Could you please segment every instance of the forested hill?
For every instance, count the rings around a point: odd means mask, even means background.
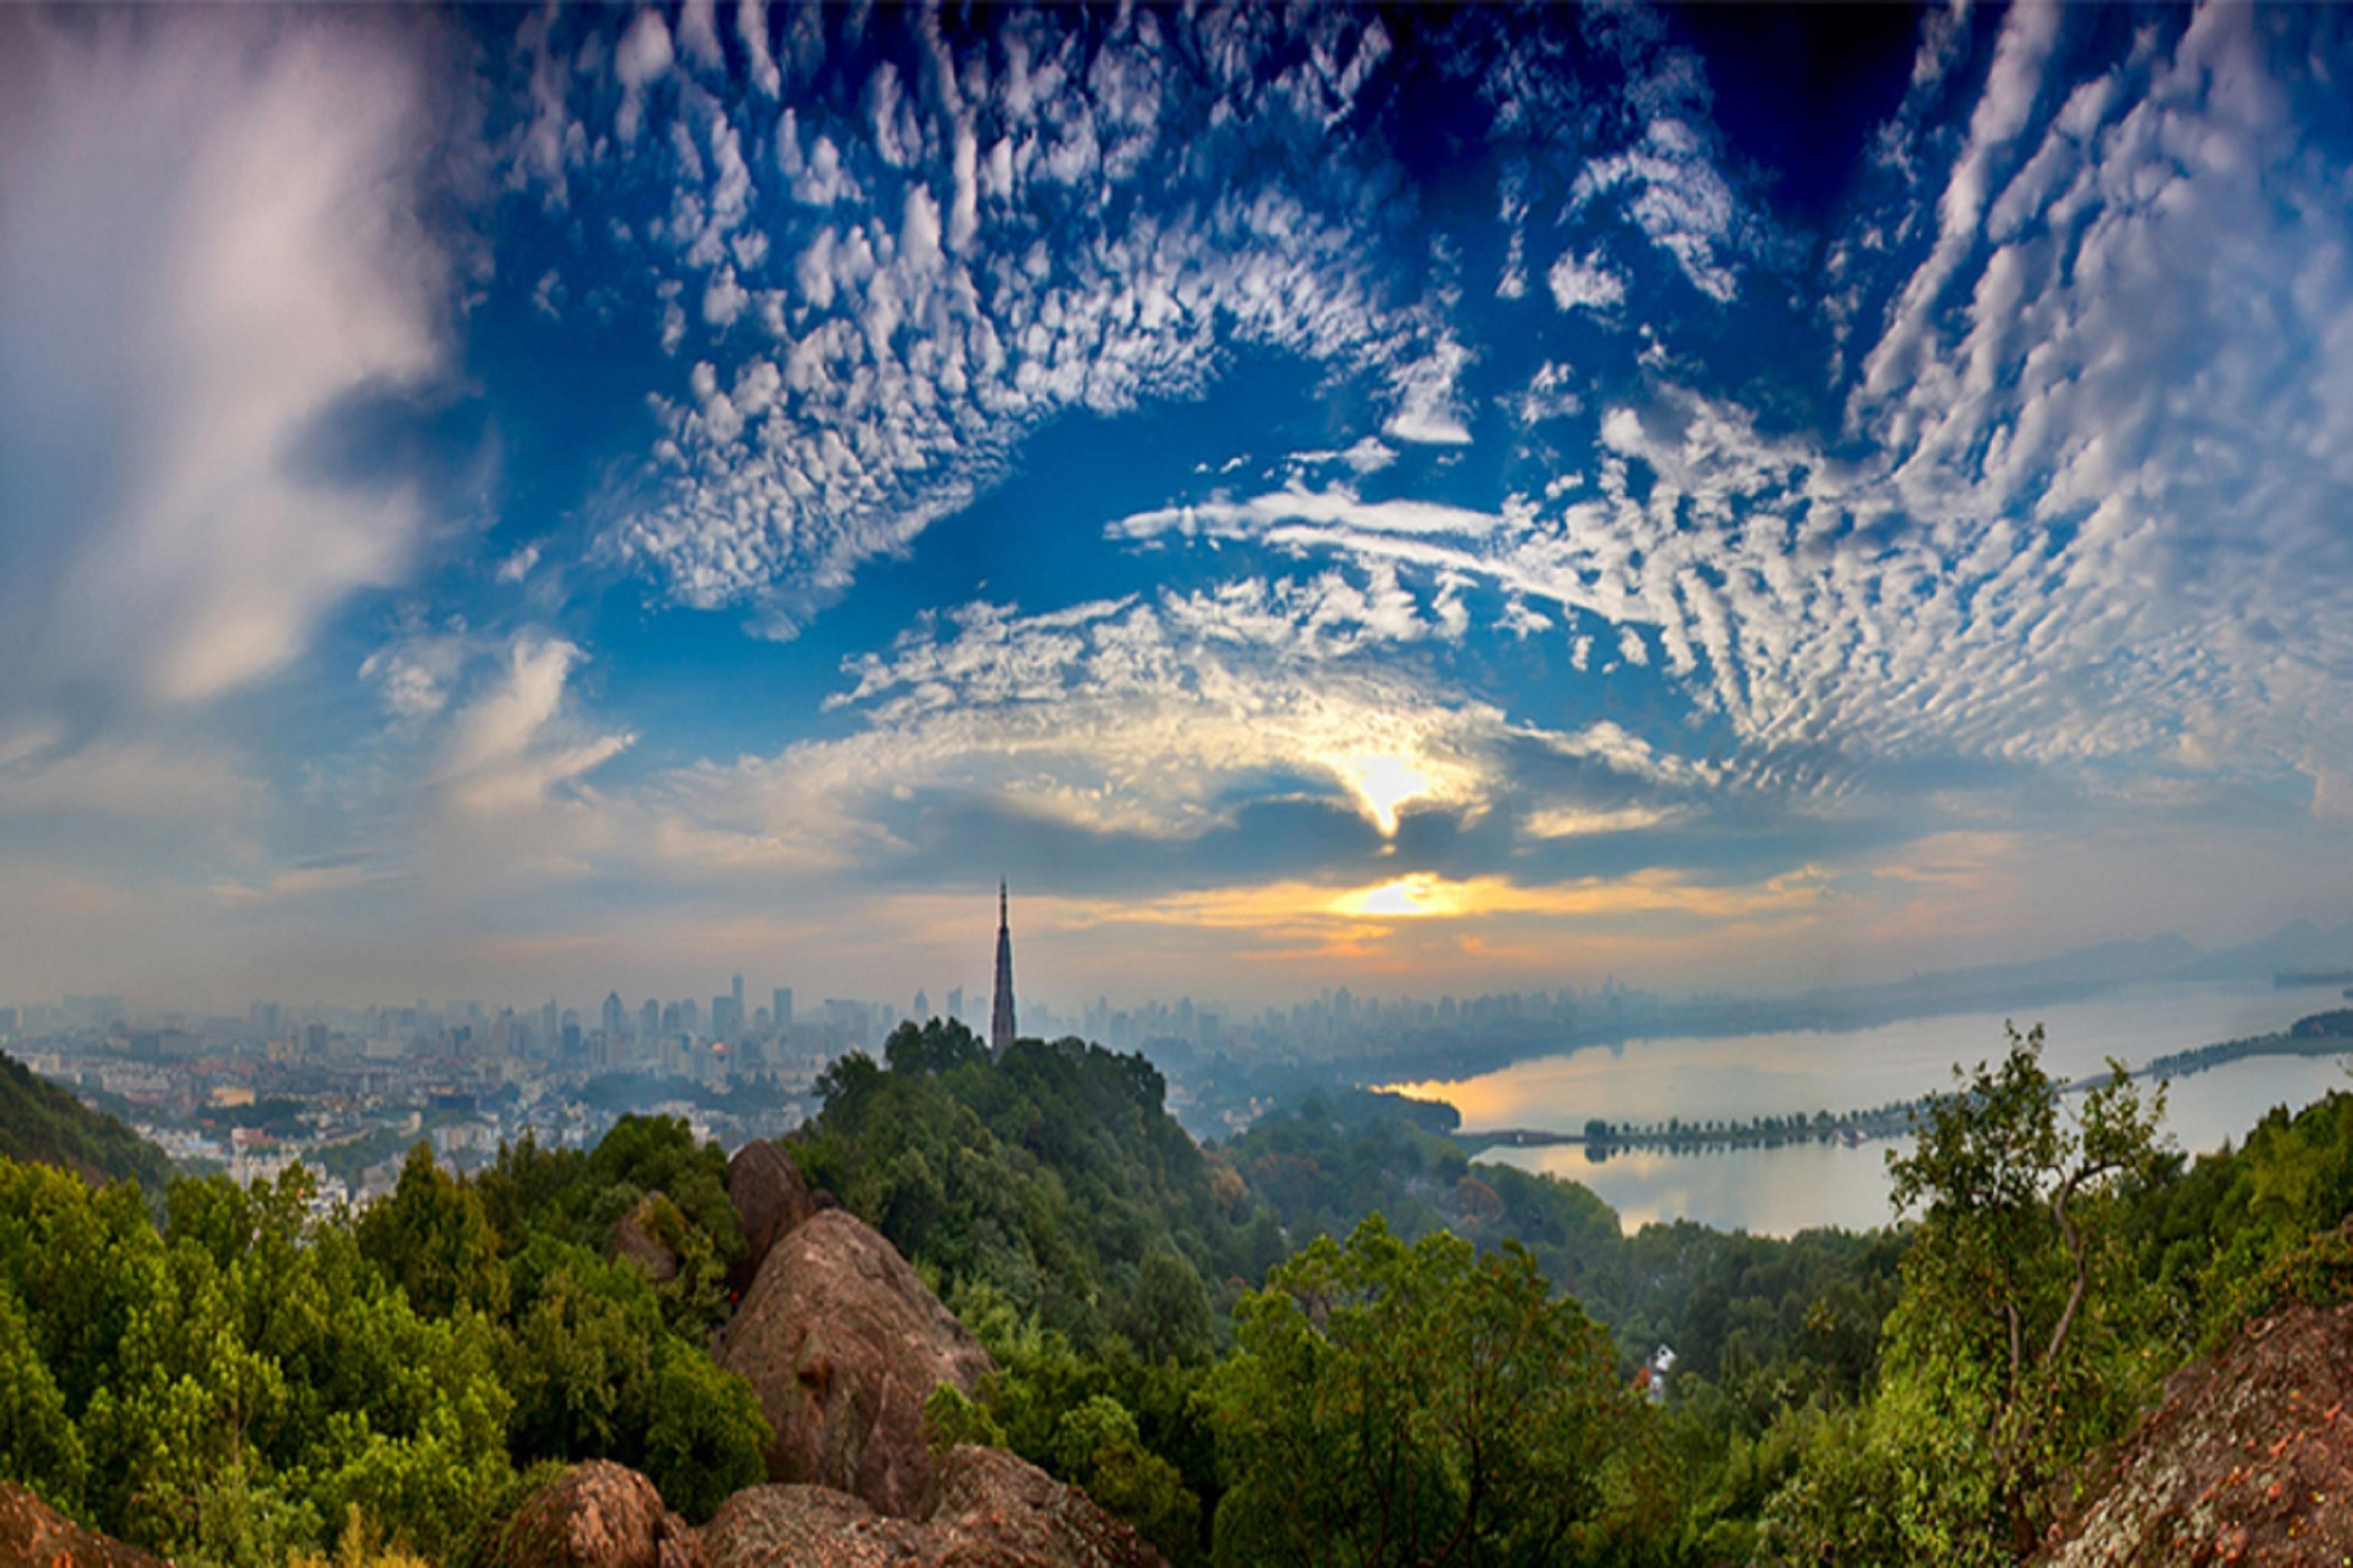
[[[2238,1148],[2191,1161],[2158,1145],[2155,1111],[2127,1081],[2073,1095],[2042,1068],[2039,1031],[1959,1092],[1928,1100],[1897,1173],[1910,1204],[1904,1226],[1767,1238],[1679,1223],[1624,1231],[1615,1212],[1577,1184],[1468,1160],[1438,1121],[1359,1095],[1315,1097],[1222,1144],[1195,1145],[1168,1118],[1150,1064],[1075,1041],[1024,1041],[994,1066],[976,1038],[954,1025],[896,1034],[881,1062],[848,1058],[824,1080],[825,1110],[786,1145],[810,1175],[902,1247],[985,1342],[1000,1366],[959,1434],[1005,1445],[1107,1502],[1180,1563],[1282,1561],[1236,1532],[1309,1493],[1333,1507],[1283,1538],[1295,1546],[1377,1507],[1380,1486],[1349,1495],[1342,1433],[1327,1486],[1255,1464],[1252,1421],[1308,1397],[1282,1379],[1303,1368],[1379,1380],[1412,1369],[1442,1405],[1460,1353],[1420,1294],[1477,1256],[1481,1289],[1540,1278],[1568,1335],[1587,1313],[1609,1335],[1587,1371],[1623,1388],[1661,1345],[1675,1352],[1663,1405],[1609,1439],[1605,1495],[1578,1525],[1615,1542],[1593,1562],[2016,1563],[2052,1521],[2059,1477],[2126,1432],[2163,1374],[2281,1296],[2353,1291],[2353,1268],[2318,1272],[2296,1260],[2353,1211],[2353,1095],[2266,1118]],[[1336,1315],[1309,1356],[1295,1301],[1349,1301],[1368,1313],[1345,1345]],[[2008,1366],[2011,1312],[2036,1367]],[[1672,1473],[1671,1496],[1644,1492],[1641,1479]],[[1314,1448],[1314,1433],[1259,1434]]]
[[[41,1079],[18,1061],[0,1052],[0,1157],[69,1169],[90,1182],[136,1181],[150,1197],[160,1197],[171,1173],[165,1154],[113,1116],[87,1107],[66,1089]]]
[[[1207,1348],[1213,1312],[1290,1254],[1281,1223],[1229,1164],[1198,1146],[1165,1110],[1165,1080],[1143,1056],[1122,1056],[1076,1039],[1020,1041],[994,1064],[986,1047],[961,1025],[936,1022],[894,1032],[879,1064],[858,1053],[839,1060],[819,1081],[824,1108],[791,1145],[805,1172],[953,1289],[984,1289],[1024,1318],[1084,1346],[1118,1333],[1148,1355]]]

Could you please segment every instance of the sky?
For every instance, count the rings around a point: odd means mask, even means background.
[[[2213,944],[2353,905],[2353,20],[2337,7],[1981,7],[919,10],[695,0],[680,7],[0,9],[0,1000],[100,990],[227,1007],[247,998],[708,994],[733,971],[811,996],[986,989],[999,876],[1009,879],[1023,989],[1070,999],[1457,992],[1601,984],[1773,989],[1896,976],[2172,931]]]

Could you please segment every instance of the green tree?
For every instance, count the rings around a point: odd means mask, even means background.
[[[702,1349],[673,1336],[663,1344],[646,1427],[644,1469],[668,1503],[692,1522],[704,1522],[731,1494],[765,1479],[765,1453],[771,1433],[751,1386],[741,1377],[720,1370]]]
[[[1198,1536],[1200,1504],[1174,1464],[1145,1447],[1134,1415],[1113,1398],[1098,1394],[1066,1412],[1056,1426],[1055,1452],[1059,1472],[1076,1482],[1093,1500],[1128,1521],[1170,1557],[1181,1557],[1191,1552]]]
[[[1146,1359],[1193,1362],[1206,1359],[1212,1350],[1214,1327],[1208,1292],[1192,1262],[1172,1249],[1162,1246],[1145,1254],[1135,1285],[1116,1324]]]
[[[496,1317],[504,1311],[507,1282],[499,1254],[499,1241],[480,1195],[470,1184],[438,1166],[428,1145],[421,1141],[411,1149],[394,1193],[368,1207],[360,1216],[357,1232],[361,1250],[403,1289],[415,1310],[427,1316],[446,1317],[465,1305]]]
[[[0,1285],[0,1479],[26,1484],[56,1506],[70,1512],[80,1510],[88,1465],[82,1444],[61,1394],[40,1358],[26,1313],[11,1289]]]
[[[1608,1342],[1571,1300],[1554,1299],[1526,1252],[1510,1244],[1480,1258],[1470,1243],[1439,1233],[1409,1248],[1374,1215],[1342,1246],[1320,1237],[1238,1307],[1237,1352],[1213,1373],[1208,1387],[1229,1486],[1215,1517],[1215,1554],[1222,1564],[1281,1561],[1369,1568],[1389,1563],[1575,1563],[1626,1556],[1657,1510],[1635,1495],[1647,1469],[1638,1456],[1650,1438],[1648,1413],[1615,1379]]]
[[[2005,1059],[1963,1076],[1957,1092],[1932,1098],[1916,1116],[1914,1147],[1889,1154],[1897,1212],[1920,1215],[1903,1268],[1903,1292],[1888,1323],[1878,1405],[1867,1440],[1891,1465],[1897,1530],[1915,1555],[1947,1563],[1996,1562],[2030,1552],[2044,1523],[2052,1483],[2063,1468],[2128,1424],[2148,1375],[2126,1237],[2128,1194],[2159,1170],[2163,1085],[2147,1102],[2119,1064],[2069,1110],[2066,1088],[2043,1069],[2042,1029],[2021,1038],[2011,1027]]]

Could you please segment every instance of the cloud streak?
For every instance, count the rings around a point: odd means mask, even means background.
[[[200,702],[284,668],[302,655],[323,616],[353,591],[397,580],[415,558],[427,521],[417,490],[395,477],[347,483],[330,460],[338,422],[362,403],[428,386],[447,371],[450,257],[422,223],[434,103],[413,30],[356,19],[139,14],[59,16],[17,9],[0,20],[0,549],[22,567],[0,574],[0,712],[71,700],[76,710]]]

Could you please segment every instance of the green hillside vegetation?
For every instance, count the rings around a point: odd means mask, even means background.
[[[675,1122],[630,1120],[589,1155],[515,1149],[475,1183],[442,1172],[420,1143],[390,1197],[356,1217],[307,1218],[311,1187],[301,1170],[244,1191],[220,1176],[174,1182],[160,1228],[127,1185],[98,1189],[46,1166],[0,1160],[0,1477],[23,1481],[85,1523],[201,1568],[273,1568],[343,1535],[352,1517],[438,1563],[467,1561],[476,1538],[541,1463],[606,1455],[645,1470],[681,1511],[704,1518],[730,1491],[760,1479],[766,1428],[748,1386],[715,1368],[702,1335],[721,1310],[710,1279],[741,1243],[710,1200],[722,1156]],[[599,1227],[660,1184],[679,1191],[672,1235],[689,1266],[659,1288],[637,1267],[605,1258]]]
[[[1355,1542],[1330,1522],[1379,1500],[1359,1490],[1366,1453],[1324,1428],[1271,1429],[1269,1405],[1375,1384],[1399,1367],[1451,1366],[1436,1351],[1388,1362],[1337,1344],[1330,1317],[1304,1342],[1285,1303],[1356,1300],[1406,1342],[1430,1331],[1426,1307],[1382,1307],[1385,1293],[1427,1297],[1408,1263],[1428,1246],[1543,1281],[1549,1302],[1604,1333],[1608,1378],[1586,1377],[1586,1394],[1620,1393],[1654,1347],[1676,1351],[1667,1400],[1613,1416],[1614,1447],[1588,1460],[1609,1481],[1546,1556],[1479,1533],[1447,1561],[1886,1563],[2007,1561],[2050,1517],[2070,1467],[2126,1429],[2163,1374],[2269,1301],[2353,1284],[2353,1245],[2335,1231],[2353,1206],[2353,1097],[2269,1117],[2241,1149],[2189,1162],[2159,1147],[2140,1085],[2117,1079],[2076,1096],[2042,1069],[2040,1037],[2010,1039],[2003,1058],[1923,1104],[1915,1142],[1898,1152],[1904,1222],[1861,1235],[1817,1230],[1782,1241],[1677,1223],[1622,1233],[1617,1215],[1576,1184],[1470,1161],[1423,1116],[1388,1117],[1363,1096],[1311,1100],[1181,1163],[1148,1067],[1075,1043],[1026,1043],[993,1073],[968,1036],[902,1030],[881,1063],[845,1062],[798,1155],[930,1272],[1003,1365],[976,1404],[942,1401],[943,1433],[997,1440],[1112,1502],[1180,1561],[1420,1562],[1407,1542]],[[1153,1338],[1173,1269],[1146,1289],[1146,1258],[1165,1244],[1192,1265],[1220,1310],[1209,1340]],[[2009,1398],[2006,1312],[2013,1309],[2037,1351]],[[1272,1358],[1294,1379],[1280,1392],[1250,1369]],[[1434,1448],[1419,1459],[1461,1479],[1459,1465]],[[2065,1184],[2072,1247],[2051,1203]],[[1462,1384],[1415,1394],[1439,1410]],[[1257,1513],[1279,1500],[1293,1536]],[[1256,1268],[1270,1252],[1293,1257],[1270,1276]],[[1052,1060],[1058,1079],[1020,1066]]]
[[[1289,1254],[1279,1223],[1228,1163],[1199,1147],[1165,1110],[1166,1081],[1142,1055],[1119,1055],[1075,1039],[1020,1041],[994,1065],[984,1044],[960,1024],[902,1025],[879,1064],[858,1053],[840,1059],[819,1079],[822,1110],[789,1146],[803,1169],[951,1289],[986,1289],[1044,1329],[1092,1348],[1121,1334],[1154,1356],[1207,1351],[1212,1297],[1219,1310]],[[1186,1301],[1160,1300],[1180,1280]]]
[[[1022,1042],[998,1065],[954,1026],[899,1031],[881,1061],[847,1058],[826,1077],[824,1111],[785,1147],[910,1255],[999,1361],[973,1399],[940,1390],[926,1410],[934,1440],[1000,1443],[1086,1490],[1184,1563],[2011,1563],[2040,1536],[2087,1456],[2129,1429],[2164,1374],[2274,1303],[2353,1294],[2353,1095],[2266,1117],[2240,1148],[2188,1162],[2154,1139],[2155,1103],[2129,1079],[2066,1095],[2027,1037],[1932,1101],[1895,1163],[1901,1226],[1770,1240],[1676,1224],[1635,1231],[1574,1184],[1468,1162],[1428,1118],[1391,1119],[1363,1099],[1308,1103],[1209,1150],[1177,1131],[1149,1065],[1076,1042]],[[691,1521],[761,1476],[765,1428],[748,1386],[715,1369],[707,1348],[740,1247],[721,1153],[673,1121],[628,1117],[590,1152],[515,1146],[470,1181],[413,1151],[394,1195],[360,1215],[311,1219],[301,1173],[242,1192],[219,1176],[173,1182],[160,1224],[132,1188],[0,1160],[0,1478],[23,1480],[84,1521],[201,1568],[279,1568],[355,1531],[442,1564],[470,1563],[485,1531],[552,1463],[604,1456],[643,1469]],[[664,1284],[607,1255],[614,1221],[638,1210],[681,1266]],[[1661,1342],[1679,1354],[1659,1402],[1642,1361]]]
[[[170,1162],[163,1152],[113,1116],[86,1106],[66,1089],[41,1079],[18,1061],[0,1052],[0,1159],[51,1165],[72,1171],[91,1183],[136,1182],[151,1195],[161,1195],[170,1174]]]

